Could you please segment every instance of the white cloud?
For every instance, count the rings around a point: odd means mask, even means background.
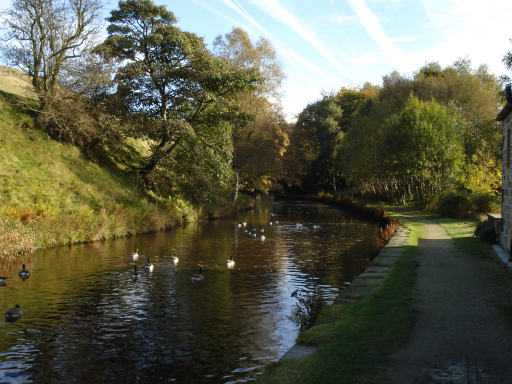
[[[333,57],[329,48],[328,48],[321,42],[313,31],[305,27],[303,23],[301,22],[276,0],[251,0],[251,2],[267,14],[277,20],[286,25],[296,33],[303,37],[307,41],[326,59],[338,70],[346,75],[347,73],[346,69]]]
[[[333,13],[328,16],[328,21],[333,22],[339,24],[344,24],[357,22],[358,19],[356,15],[346,15],[338,13]]]
[[[393,63],[397,63],[400,53],[394,45],[391,39],[387,37],[380,25],[379,19],[376,16],[369,8],[364,0],[349,0],[349,3],[358,17],[360,22],[370,36],[378,45],[385,56]]]
[[[417,40],[417,36],[402,36],[398,37],[391,37],[390,40],[395,43],[397,42],[402,43],[411,43],[416,41]]]

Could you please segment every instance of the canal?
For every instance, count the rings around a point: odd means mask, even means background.
[[[324,204],[293,201],[266,202],[257,210],[241,214],[236,218],[200,223],[192,223],[164,232],[80,246],[55,248],[29,255],[15,263],[0,265],[0,275],[8,278],[0,289],[0,303],[2,312],[19,303],[24,313],[16,322],[6,322],[2,316],[0,327],[0,383],[168,383],[233,383],[250,381],[263,371],[265,364],[278,360],[294,343],[299,329],[289,318],[295,303],[291,293],[297,289],[311,290],[316,284],[320,286],[327,301],[332,300],[343,286],[364,268],[375,245],[379,225]],[[256,237],[249,236],[235,224],[244,220],[259,230]],[[23,280],[17,276],[23,262],[31,273],[30,278]],[[147,256],[155,269],[151,273],[143,268]],[[140,255],[137,261],[125,256],[137,248]],[[194,281],[200,265],[204,267],[203,280]],[[228,269],[225,262],[233,256],[235,267]],[[140,271],[135,279],[132,274],[135,263]],[[264,241],[260,238],[259,227],[264,229]],[[179,260],[175,264],[171,258],[175,253]],[[277,220],[279,225],[268,225]]]

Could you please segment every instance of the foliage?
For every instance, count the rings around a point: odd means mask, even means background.
[[[180,174],[186,174],[189,190],[199,192],[204,190],[204,184],[226,183],[231,176],[227,170],[231,159],[228,138],[229,133],[227,104],[240,92],[248,89],[258,82],[258,72],[251,70],[241,70],[228,61],[214,57],[207,50],[202,39],[192,33],[183,31],[177,27],[174,15],[163,6],[158,6],[149,0],[137,1],[130,0],[119,2],[119,9],[113,10],[109,19],[108,37],[95,51],[123,63],[116,73],[117,97],[120,101],[121,111],[130,124],[130,130],[125,134],[150,142],[150,153],[136,169],[140,171],[147,188],[166,194],[173,193]],[[188,150],[200,156],[198,164],[194,164],[190,155],[188,161],[189,169],[181,169],[181,159]],[[191,172],[202,164],[215,165],[213,172]],[[197,202],[209,196],[197,196],[192,199]]]
[[[43,110],[48,99],[54,98],[59,84],[61,73],[66,70],[68,63],[81,56],[90,46],[98,31],[98,20],[100,4],[97,0],[69,1],[32,0],[13,0],[11,8],[6,11],[4,18],[5,25],[4,30],[6,37],[12,43],[2,46],[3,54],[11,65],[19,67],[27,71],[32,79],[32,84],[39,98]]]
[[[323,297],[323,293],[320,287],[315,284],[312,291],[296,290],[290,295],[297,300],[291,314],[288,318],[300,327],[301,332],[312,327],[320,314],[325,304]]]
[[[502,177],[501,165],[502,163],[501,158],[497,158],[488,148],[483,148],[472,155],[470,160],[466,159],[464,166],[463,179],[463,184],[465,189],[478,193],[482,193],[493,194],[497,196],[501,193]]]
[[[508,70],[512,70],[512,51],[508,51],[504,56],[502,60],[505,66]],[[511,81],[510,77],[506,76],[502,76],[503,81],[507,83],[511,83]],[[510,42],[512,42],[512,39],[510,39]]]
[[[254,45],[246,32],[239,28],[234,28],[231,32],[223,36],[218,36],[214,42],[214,51],[218,56],[228,60],[240,69],[257,71],[262,76],[262,82],[251,91],[243,94],[230,104],[231,124],[232,139],[234,148],[233,157],[233,168],[237,175],[239,187],[245,190],[252,191],[256,189],[267,192],[282,173],[282,158],[288,145],[287,124],[282,113],[278,101],[270,101],[278,99],[283,75],[280,64],[277,60],[276,53],[270,43],[266,39],[260,38]]]
[[[462,218],[471,217],[477,214],[485,213],[490,211],[493,199],[492,195],[483,193],[479,194],[473,194],[461,192],[451,192],[440,196],[433,204],[433,209],[443,217],[458,218]]]
[[[476,228],[474,232],[474,235],[482,241],[493,244],[496,243],[496,233],[494,225],[494,223],[488,220],[479,223]]]
[[[462,127],[458,114],[452,109],[443,107],[434,102],[422,102],[411,96],[400,113],[392,115],[376,126],[371,125],[377,120],[372,116],[358,120],[357,127],[349,135],[343,146],[345,171],[351,183],[363,190],[371,192],[378,197],[401,203],[411,199],[425,204],[439,192],[451,186],[457,180],[463,159],[462,146],[459,139]],[[375,112],[378,117],[378,107]]]
[[[288,177],[292,179],[300,179],[304,188],[308,190],[315,190],[318,186],[331,187],[336,191],[336,178],[339,173],[335,160],[337,156],[337,151],[343,137],[343,133],[338,123],[342,116],[343,112],[333,96],[325,96],[320,100],[310,104],[301,112],[290,136],[291,146],[287,154],[287,161]]]
[[[483,66],[473,70],[468,60],[460,60],[444,69],[438,63],[430,63],[421,68],[412,78],[405,77],[396,72],[384,77],[383,86],[378,92],[378,99],[369,99],[351,122],[351,127],[343,138],[338,163],[349,186],[356,192],[378,198],[402,203],[408,200],[415,200],[425,207],[442,190],[459,190],[464,189],[474,192],[499,194],[501,179],[501,132],[495,120],[501,101],[499,80]],[[417,105],[412,108],[411,95]]]

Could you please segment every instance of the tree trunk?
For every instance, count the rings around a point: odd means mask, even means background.
[[[238,195],[239,177],[238,172],[235,172],[235,181],[233,195],[233,201],[237,202]]]

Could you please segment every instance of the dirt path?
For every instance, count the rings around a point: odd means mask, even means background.
[[[417,321],[410,341],[404,348],[393,355],[394,362],[386,372],[391,383],[462,383],[467,384],[484,383],[503,384],[512,383],[512,334],[506,326],[501,314],[491,303],[493,295],[493,261],[479,258],[465,254],[455,247],[453,241],[441,226],[430,222],[426,222],[425,235],[419,246],[418,263],[418,278],[414,294]]]

